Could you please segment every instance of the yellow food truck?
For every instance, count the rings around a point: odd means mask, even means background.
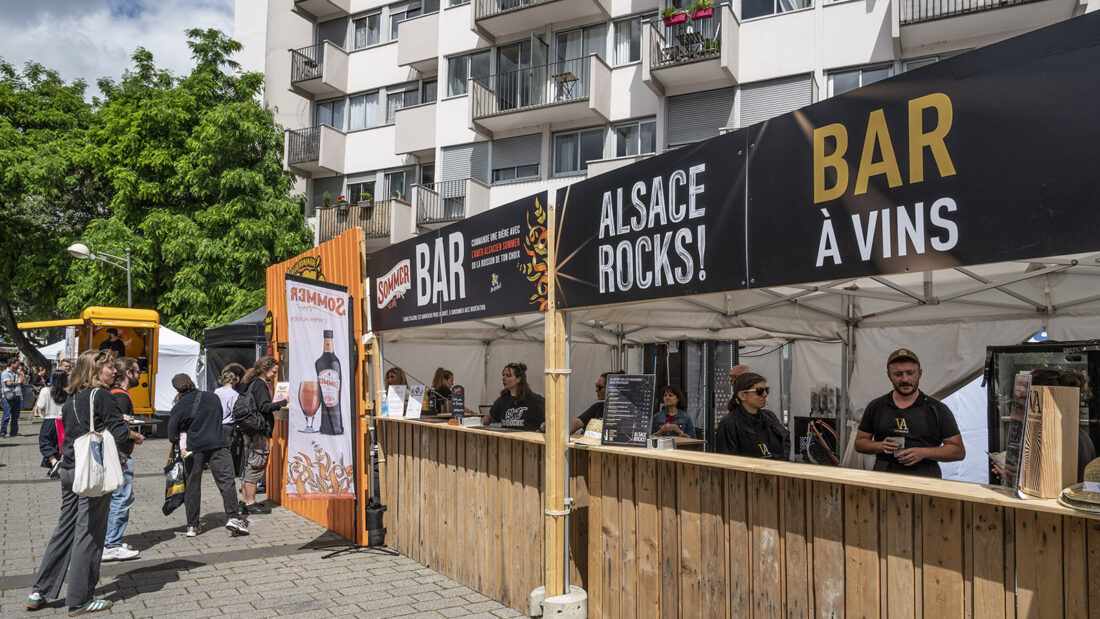
[[[76,319],[67,319],[18,323],[18,327],[24,330],[59,327],[75,327],[76,333],[74,357],[87,350],[99,349],[108,336],[107,330],[112,328],[117,331],[125,347],[125,356],[136,358],[142,371],[139,384],[129,391],[137,415],[150,416],[154,411],[154,393],[157,362],[159,315],[155,310],[108,307],[88,307]]]

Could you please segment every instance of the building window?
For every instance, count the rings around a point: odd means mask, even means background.
[[[364,17],[358,18],[353,21],[354,33],[354,42],[353,49],[357,50],[380,43],[381,27],[381,13],[375,13]]]
[[[747,19],[786,12],[812,7],[813,5],[812,0],[741,0],[742,10],[741,19]]]
[[[903,72],[907,72],[938,62],[940,58],[936,56],[926,57],[918,59],[904,61],[903,66]]]
[[[424,104],[437,102],[437,79],[432,79],[423,81],[421,87],[420,103]]]
[[[387,97],[386,124],[391,124],[395,122],[395,114],[397,110],[418,105],[419,103],[419,89],[415,87],[411,89],[400,91],[389,91]]]
[[[391,199],[399,199],[407,202],[407,195],[408,191],[406,170],[391,172],[386,174],[385,178],[387,190],[387,196]]]
[[[344,99],[330,101],[316,103],[316,125],[327,125],[341,131],[344,131]]]
[[[420,185],[430,185],[434,183],[435,167],[435,163],[429,163],[421,166],[420,171]]]
[[[616,157],[636,156],[642,154],[652,154],[656,152],[656,120],[651,118],[642,120],[615,124],[613,130],[616,142]]]
[[[453,96],[466,94],[468,85],[467,83],[470,78],[485,78],[489,76],[490,64],[490,56],[489,51],[485,51],[448,58],[448,96]]]
[[[529,179],[536,179],[540,177],[539,168],[538,164],[525,165],[496,168],[492,169],[492,183]]]
[[[556,60],[560,62],[581,58],[594,54],[602,59],[606,58],[607,36],[607,23],[603,23],[587,27],[556,33]]]
[[[455,6],[459,6],[464,4],[468,4],[471,0],[450,0],[449,5],[450,6],[454,7]]]
[[[375,181],[368,182],[348,183],[347,194],[350,204],[356,204],[363,202],[368,202],[374,199],[374,193]]]
[[[391,26],[390,41],[398,41],[398,24],[403,21],[421,15],[421,6],[420,2],[412,2],[412,3],[397,5],[390,7],[390,22]]]
[[[887,78],[892,75],[892,64],[869,68],[862,68],[844,71],[831,72],[828,76],[828,96],[832,97],[873,83]]]
[[[375,92],[350,97],[349,108],[349,130],[351,131],[375,127],[379,125],[379,93]]]
[[[639,61],[641,57],[641,34],[644,21],[655,18],[657,14],[641,15],[614,23],[614,52],[613,57],[615,67]]]
[[[603,158],[603,151],[604,129],[600,128],[555,134],[554,139],[554,151],[553,155],[555,175],[572,174],[586,171],[588,161]]]

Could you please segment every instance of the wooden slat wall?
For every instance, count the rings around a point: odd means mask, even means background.
[[[583,477],[585,506],[574,513],[570,527],[588,534],[587,547],[573,535],[574,552],[581,547],[589,572],[584,576],[591,617],[939,617],[1100,617],[1100,521],[896,491],[734,470],[591,450],[572,460],[574,467],[588,465],[588,474]]]
[[[276,418],[271,442],[267,470],[267,498],[335,532],[349,540],[357,541],[355,499],[288,499],[285,490],[286,483],[285,476],[287,452],[287,420]],[[364,419],[355,419],[357,437],[366,432]],[[362,449],[361,440],[356,449]],[[357,450],[357,455],[363,454]],[[362,489],[357,489],[361,494]]]

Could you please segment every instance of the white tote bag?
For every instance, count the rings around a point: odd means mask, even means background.
[[[94,404],[98,389],[93,389],[89,398],[89,431],[74,441],[75,466],[73,488],[75,494],[88,497],[97,497],[112,493],[123,484],[124,478],[114,438],[108,431],[95,432]],[[72,400],[75,414],[76,412],[76,399]]]

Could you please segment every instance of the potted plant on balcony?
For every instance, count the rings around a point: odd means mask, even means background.
[[[338,212],[342,214],[346,214],[349,208],[349,204],[344,195],[338,196],[335,206]]]
[[[678,8],[670,6],[664,9],[661,14],[662,19],[667,27],[669,27],[686,22],[688,17],[686,12]]]
[[[703,54],[717,54],[720,50],[720,41],[716,39],[710,38],[704,39],[703,48]]]
[[[713,0],[697,0],[690,8],[692,20],[710,19],[713,16],[714,6]]]

